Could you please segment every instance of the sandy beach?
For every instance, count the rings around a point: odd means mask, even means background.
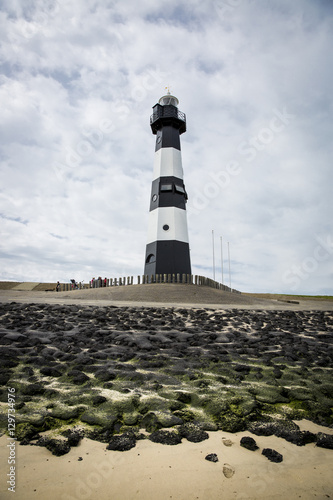
[[[90,499],[111,500],[187,500],[191,498],[200,500],[231,499],[278,499],[282,498],[307,500],[332,498],[333,486],[332,468],[333,464],[333,451],[316,447],[312,443],[300,448],[277,437],[255,437],[259,450],[252,452],[240,446],[240,438],[251,435],[246,432],[232,434],[219,431],[209,433],[209,439],[201,443],[184,442],[176,446],[168,446],[144,440],[138,442],[135,448],[126,452],[107,451],[104,444],[84,439],[80,445],[62,457],[54,457],[47,449],[30,446],[17,446],[17,485],[15,493],[6,491],[6,437],[1,437],[1,498],[23,500],[45,499],[54,500],[86,500]],[[265,448],[277,449],[283,456],[283,463],[272,463],[260,453]],[[326,428],[305,421],[300,424],[304,430],[328,431]],[[216,452],[219,460],[215,463],[205,460],[205,455]]]
[[[263,499],[324,499],[333,497],[333,451],[329,443],[322,447],[322,436],[332,436],[331,412],[332,402],[332,306],[330,301],[298,300],[293,303],[221,293],[211,290],[185,289],[164,287],[163,296],[151,287],[122,290],[82,290],[61,293],[0,290],[1,322],[1,371],[4,387],[16,388],[16,433],[27,442],[23,446],[4,433],[0,438],[0,498],[64,500],[110,499],[114,500]],[[58,432],[74,427],[84,430],[83,438],[56,457],[46,447],[43,437],[68,440]],[[125,436],[130,428],[135,429],[136,437],[128,452],[106,448],[113,435]],[[177,435],[179,444],[170,445],[152,441],[154,431]],[[184,437],[189,425],[193,425],[197,433],[206,434],[198,443]],[[0,409],[3,423],[6,418],[8,389],[2,392]],[[251,437],[258,448],[254,452],[240,445],[243,437]],[[271,462],[262,452],[273,449],[279,459]],[[14,491],[8,491],[8,477],[15,482]],[[204,457],[216,453],[217,461],[209,461]],[[11,479],[9,460],[14,457]]]

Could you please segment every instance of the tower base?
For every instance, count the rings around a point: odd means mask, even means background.
[[[146,249],[145,269],[144,274],[149,276],[157,274],[191,274],[190,253],[189,248],[189,244],[187,243],[174,240],[168,240],[164,241],[158,241],[147,244]]]

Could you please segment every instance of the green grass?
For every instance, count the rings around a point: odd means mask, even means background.
[[[293,295],[283,294],[263,293],[243,293],[243,295],[260,298],[274,299],[291,300],[299,299],[310,300],[333,300],[333,296],[325,295]]]

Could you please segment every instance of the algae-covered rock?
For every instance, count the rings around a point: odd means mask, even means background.
[[[170,404],[168,400],[162,398],[154,397],[148,397],[150,398],[146,398],[140,402],[137,409],[141,414],[145,414],[150,411],[159,411],[168,410]]]
[[[241,396],[239,397],[235,397],[230,399],[229,405],[230,411],[236,415],[242,417],[246,416],[252,413],[257,408],[258,404],[256,400],[251,397],[246,398]]]
[[[91,410],[87,410],[80,417],[81,421],[93,426],[96,425],[100,426],[106,429],[112,429],[114,425],[117,420],[118,416],[114,414],[110,414],[98,413],[94,412]]]
[[[127,426],[135,425],[141,420],[142,416],[137,412],[132,412],[130,413],[124,413],[123,416],[123,421],[124,425],[129,425]]]
[[[183,420],[179,417],[171,413],[165,412],[156,412],[157,419],[159,423],[162,428],[167,427],[173,427],[171,426],[179,425],[183,423]]]
[[[178,392],[176,393],[177,397],[177,400],[181,402],[186,404],[190,404],[191,402],[191,393],[183,392]]]
[[[225,413],[229,411],[229,403],[226,397],[225,398],[221,397],[215,397],[211,398],[210,398],[203,401],[203,408],[204,406],[206,412],[211,415],[217,418],[219,418],[220,415]]]
[[[54,366],[45,366],[40,369],[40,373],[45,376],[55,377],[59,377],[63,374],[64,370],[63,366],[60,365],[56,367]]]
[[[47,414],[45,410],[41,410],[37,412],[30,413],[27,409],[24,414],[20,413],[16,413],[16,424],[21,423],[27,422],[36,427],[37,428],[41,428],[45,422],[45,418]]]
[[[219,425],[223,431],[233,433],[242,431],[246,430],[246,423],[245,419],[237,416],[233,414],[225,414],[220,416],[219,421]]]
[[[303,387],[292,387],[292,388],[288,390],[288,396],[290,400],[306,401],[315,400],[314,396],[313,391]]]
[[[190,422],[194,421],[197,417],[195,413],[189,409],[187,408],[183,408],[185,409],[182,409],[174,411],[174,415],[180,418],[184,422]]]
[[[147,412],[143,417],[141,421],[141,426],[145,428],[147,432],[153,432],[161,428],[161,426],[155,413],[153,412]]]
[[[25,423],[20,423],[16,425],[15,432],[15,436],[18,441],[27,440],[31,440],[38,432],[37,428],[31,424],[27,422],[23,422]]]
[[[107,401],[107,398],[101,395],[97,395],[92,398],[92,402],[93,406],[98,406],[102,404]]]
[[[253,389],[257,401],[270,404],[281,403],[289,403],[289,398],[284,395],[283,387],[275,386],[261,385]]]
[[[86,374],[78,370],[74,369],[69,372],[68,372],[67,376],[70,378],[71,382],[75,384],[76,385],[81,385],[89,381],[91,379]]]
[[[63,405],[59,405],[53,408],[48,412],[51,417],[63,420],[69,420],[78,418],[80,414],[84,412],[85,408],[81,406],[77,406],[71,407]]]
[[[45,392],[45,390],[44,386],[40,383],[33,383],[31,384],[22,384],[20,390],[20,391],[22,394],[30,396],[41,395]]]

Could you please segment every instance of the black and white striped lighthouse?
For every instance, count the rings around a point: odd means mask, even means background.
[[[191,274],[191,269],[189,245],[186,210],[187,195],[184,184],[180,140],[180,135],[186,131],[186,115],[178,110],[178,99],[169,93],[161,98],[153,108],[153,113],[150,119],[151,130],[156,137],[153,178],[150,202],[148,237],[146,248],[145,267],[144,274],[150,276],[158,274]]]

